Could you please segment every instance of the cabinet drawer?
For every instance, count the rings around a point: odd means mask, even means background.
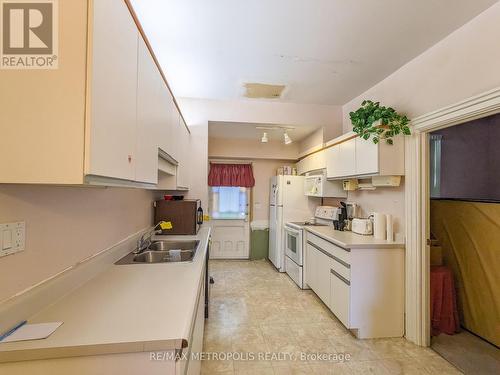
[[[351,280],[350,275],[350,266],[346,266],[346,263],[341,261],[341,260],[336,257],[333,257],[330,262],[331,270],[332,270],[337,273],[348,281],[350,281]]]
[[[321,248],[312,242],[308,241],[307,246],[314,251],[315,251],[324,258],[326,264],[330,265],[330,268],[334,270],[350,282],[350,265],[341,259],[327,251]]]
[[[350,267],[350,250],[342,248],[312,233],[308,232],[307,235],[307,242],[314,245],[322,250],[327,252],[330,256],[330,257],[334,256],[338,262],[342,264],[347,267]]]

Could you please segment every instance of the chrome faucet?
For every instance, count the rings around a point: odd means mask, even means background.
[[[158,223],[151,229],[147,231],[142,235],[141,236],[137,242],[137,247],[133,252],[134,254],[138,254],[142,252],[146,249],[151,245],[151,237],[156,234],[160,234],[162,233],[162,229],[155,229],[163,223],[163,221],[161,221]]]

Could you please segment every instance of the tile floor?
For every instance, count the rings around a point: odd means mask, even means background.
[[[461,374],[453,366],[429,349],[418,347],[403,339],[356,340],[336,319],[312,291],[303,291],[297,288],[287,275],[276,272],[268,261],[210,261],[210,273],[215,279],[211,293],[210,315],[205,328],[204,351],[219,356],[218,360],[205,360],[202,365],[202,374],[222,375],[241,374],[264,375],[299,374],[366,374]],[[314,353],[330,354],[330,361],[303,356]],[[341,354],[350,354],[350,360],[341,360]],[[229,358],[231,352],[236,357]]]
[[[459,334],[451,335],[442,334],[432,338],[432,348],[450,362],[467,374],[482,375],[495,375],[500,374],[500,349],[482,339],[463,329]]]

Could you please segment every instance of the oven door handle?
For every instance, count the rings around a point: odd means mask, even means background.
[[[284,229],[287,232],[293,235],[299,236],[300,235],[300,231],[299,231],[295,229],[293,229],[289,227],[285,226]]]

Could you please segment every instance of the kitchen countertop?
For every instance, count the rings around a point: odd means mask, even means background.
[[[331,226],[305,226],[304,228],[309,232],[314,234],[341,247],[346,249],[389,248],[401,248],[405,246],[404,241],[391,241],[376,239],[371,235],[362,235],[354,233],[350,231],[340,231],[336,230]]]
[[[190,332],[204,267],[210,228],[202,227],[197,236],[156,236],[157,239],[164,237],[174,240],[201,240],[200,245],[192,262],[186,263],[135,264],[127,265],[111,265],[108,269],[32,317],[27,321],[31,323],[52,322],[61,321],[65,323],[46,339],[6,343],[0,343],[0,362],[77,356],[179,349],[186,347]]]

